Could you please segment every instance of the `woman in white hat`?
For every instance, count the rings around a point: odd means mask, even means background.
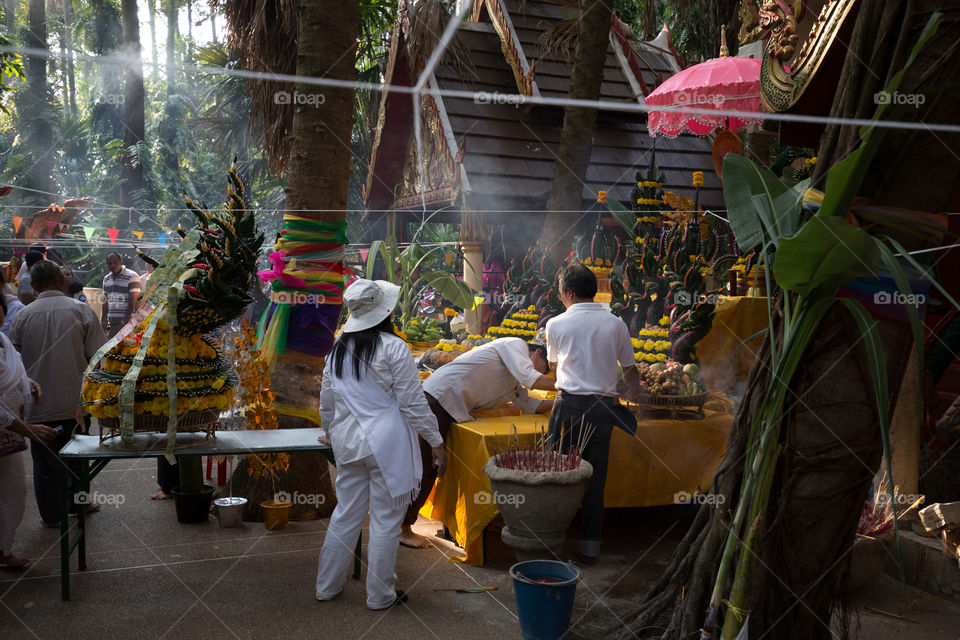
[[[366,590],[367,606],[373,610],[385,609],[406,601],[406,594],[396,590],[395,563],[402,523],[408,503],[418,495],[422,470],[417,434],[433,446],[433,463],[441,476],[446,467],[446,455],[436,418],[428,406],[414,362],[406,343],[394,334],[392,315],[401,288],[388,282],[359,279],[346,289],[343,300],[350,314],[327,360],[323,373],[320,416],[337,461],[336,492],[338,503],[330,520],[319,559],[316,598],[324,602],[340,594],[361,528],[369,510],[370,515]]]

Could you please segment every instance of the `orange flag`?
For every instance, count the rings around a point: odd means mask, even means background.
[[[14,216],[12,219],[14,224],[15,230],[15,232],[18,232],[23,219],[23,217]]]
[[[108,234],[113,245],[116,241],[120,230],[112,228],[108,228]]]
[[[135,230],[131,232],[140,240],[142,240],[144,233],[144,231],[137,231]]]

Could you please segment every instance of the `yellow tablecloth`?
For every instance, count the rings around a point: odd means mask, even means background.
[[[658,419],[640,421],[636,438],[616,428],[611,441],[610,457],[605,490],[605,507],[638,507],[675,504],[675,493],[707,490],[724,454],[732,421],[732,415],[708,410],[706,418],[681,420]],[[482,531],[499,512],[491,499],[490,479],[481,471],[489,458],[498,449],[497,436],[502,446],[507,446],[507,438],[516,424],[521,446],[534,443],[541,429],[546,430],[548,415],[523,415],[480,420],[452,426],[447,438],[448,468],[444,477],[437,482],[433,493],[421,512],[424,516],[443,522],[458,544],[466,550],[465,561],[478,566],[483,564]]]

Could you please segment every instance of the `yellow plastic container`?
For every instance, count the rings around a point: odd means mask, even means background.
[[[278,502],[271,500],[260,503],[263,510],[264,522],[265,528],[269,530],[286,528],[289,520],[289,514],[292,504],[288,502]]]

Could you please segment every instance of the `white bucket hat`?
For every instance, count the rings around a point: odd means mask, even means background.
[[[349,316],[341,330],[344,333],[358,332],[375,326],[379,324],[392,313],[398,302],[400,287],[384,280],[373,281],[365,279],[358,279],[345,290],[343,300],[349,312]]]

